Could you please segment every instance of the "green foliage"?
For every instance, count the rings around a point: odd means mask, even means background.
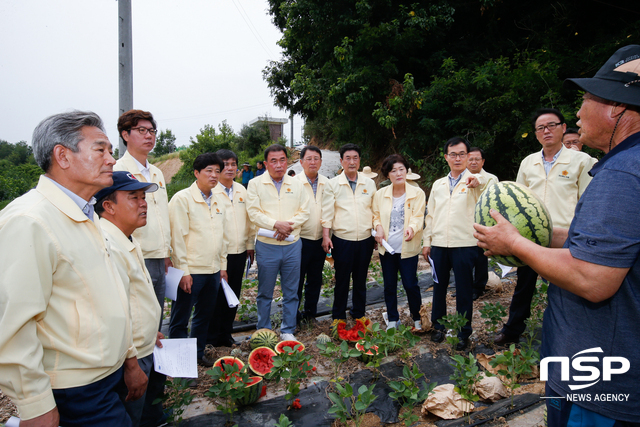
[[[173,153],[176,149],[176,144],[175,146],[176,137],[169,128],[159,133],[156,139],[156,143],[153,152],[152,151],[153,156],[157,157],[171,153]]]
[[[244,397],[244,391],[246,384],[250,382],[248,373],[246,369],[241,369],[235,364],[223,364],[224,369],[216,365],[212,370],[207,371],[207,374],[211,376],[215,382],[205,394],[207,396],[219,399],[220,403],[216,408],[222,411],[227,417],[227,425],[232,424],[234,412],[238,410],[236,401]]]
[[[497,374],[504,376],[508,381],[504,384],[510,389],[511,403],[513,407],[513,390],[520,387],[518,381],[521,376],[532,373],[531,367],[536,365],[539,359],[539,354],[536,358],[537,352],[530,349],[525,352],[516,350],[515,344],[511,344],[510,349],[498,354],[490,361],[490,365],[494,368],[502,364]]]
[[[496,331],[498,326],[502,321],[503,317],[507,316],[507,309],[499,302],[493,303],[485,302],[482,309],[480,309],[481,317],[485,319],[485,324],[488,328],[488,331],[492,333]]]
[[[399,401],[406,411],[399,416],[404,422],[407,427],[416,423],[420,418],[412,413],[412,408],[424,401],[437,385],[437,383],[431,383],[427,384],[424,380],[421,389],[417,381],[425,375],[419,371],[417,364],[414,364],[412,369],[407,365],[404,366],[402,375],[397,379],[400,381],[391,381],[387,383],[394,391],[388,395],[395,400]]]
[[[293,427],[293,423],[291,422],[285,414],[281,414],[281,415],[278,422],[273,426],[278,427]]]
[[[272,143],[270,136],[269,126],[266,121],[268,117],[264,117],[262,120],[257,122],[250,126],[245,124],[240,131],[237,141],[237,149],[241,152],[245,152],[245,155],[249,157],[254,157],[258,155],[262,156],[264,148]],[[251,165],[255,167],[255,162],[251,163]]]
[[[286,393],[285,398],[288,403],[288,408],[300,390],[300,382],[307,377],[307,373],[311,371],[312,367],[309,363],[311,356],[304,353],[304,351],[299,351],[300,344],[298,344],[293,348],[286,346],[284,352],[273,357],[273,368],[271,372],[265,376],[266,379],[273,380],[277,382],[284,381]]]
[[[178,426],[182,423],[183,420],[182,415],[188,406],[192,401],[194,397],[191,393],[188,385],[191,380],[187,378],[173,378],[172,381],[166,381],[164,398],[156,398],[153,403],[155,405],[163,401],[165,409],[170,409],[169,414],[168,422]]]
[[[338,382],[344,380],[340,376],[342,364],[350,359],[359,357],[361,354],[358,350],[350,349],[347,341],[342,341],[339,346],[332,342],[325,343],[318,343],[317,346],[321,355],[332,359],[334,371],[332,382]]]
[[[481,373],[479,369],[475,358],[472,353],[469,353],[469,357],[464,357],[460,355],[455,355],[450,357],[455,361],[454,368],[454,372],[450,377],[451,380],[455,381],[456,386],[455,390],[465,399],[475,403],[479,398],[475,393],[475,387],[481,377]]]
[[[466,312],[463,314],[457,313],[449,314],[438,320],[438,324],[439,323],[452,333],[452,336],[447,336],[446,341],[450,344],[453,352],[456,346],[460,342],[457,336],[464,326],[468,323],[468,319],[466,317]]]
[[[31,148],[23,141],[13,144],[0,140],[0,201],[4,206],[0,205],[3,209],[9,202],[27,192],[37,184],[39,177],[43,172],[41,168],[35,164]]]
[[[332,392],[329,393],[329,398],[333,404],[328,413],[336,415],[341,422],[346,423],[347,419],[353,419],[356,427],[359,427],[366,410],[377,397],[373,395],[373,391],[375,384],[368,387],[365,385],[360,386],[358,390],[358,396],[354,396],[353,388],[348,382],[345,386],[335,383],[338,393]]]
[[[257,307],[256,303],[247,298],[245,298],[240,300],[240,303],[238,307],[237,313],[240,321],[248,321],[252,316],[257,315]],[[254,280],[246,278],[243,279],[242,290],[245,291],[252,288],[257,288],[258,282]]]

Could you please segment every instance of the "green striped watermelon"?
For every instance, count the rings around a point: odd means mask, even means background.
[[[250,341],[251,348],[254,349],[260,347],[268,347],[273,349],[279,341],[279,339],[276,333],[269,329],[264,328],[258,330],[252,334]]]
[[[547,247],[551,244],[553,227],[552,221],[549,213],[541,199],[527,187],[516,182],[504,181],[489,186],[480,197],[475,208],[475,222],[487,226],[493,226],[497,222],[490,216],[489,209],[494,209],[504,216],[507,220],[517,228],[521,235],[539,245]],[[496,262],[508,266],[517,267],[526,265],[521,260],[514,256],[505,256],[493,255],[492,257]]]

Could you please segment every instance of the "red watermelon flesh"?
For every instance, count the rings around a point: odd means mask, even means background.
[[[303,352],[305,350],[305,346],[301,342],[293,340],[288,340],[286,341],[282,341],[277,344],[275,348],[276,352],[280,354],[284,353],[286,347],[290,347],[291,349],[295,349],[299,352]],[[297,350],[296,346],[298,346]],[[288,353],[291,354],[293,353]]]
[[[249,366],[252,371],[258,375],[263,376],[268,373],[270,373],[273,367],[273,362],[272,357],[276,355],[275,351],[268,347],[258,347],[251,352],[248,360]]]

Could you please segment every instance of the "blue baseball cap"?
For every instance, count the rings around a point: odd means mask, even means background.
[[[126,191],[145,190],[145,192],[155,192],[159,188],[157,184],[154,183],[142,182],[135,178],[135,176],[129,172],[125,171],[117,171],[113,173],[113,184],[99,191],[94,197],[99,201],[116,191]]]

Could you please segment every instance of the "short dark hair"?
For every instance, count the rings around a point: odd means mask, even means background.
[[[341,161],[343,158],[343,156],[346,151],[356,151],[360,157],[361,155],[361,150],[359,146],[355,144],[351,143],[347,143],[341,147],[339,151]]]
[[[236,165],[238,162],[238,158],[236,154],[232,151],[227,149],[220,149],[215,153],[223,162],[227,160],[232,159],[236,161]]]
[[[286,157],[288,158],[288,153],[287,148],[280,144],[273,144],[271,145],[265,149],[264,154],[264,160],[266,161],[268,157],[268,154],[272,152],[278,152],[282,151],[284,152]]]
[[[220,170],[224,169],[224,163],[220,157],[213,153],[210,152],[198,155],[194,161],[193,167],[194,171],[198,171],[199,172],[207,167],[211,165],[218,165],[220,168]]]
[[[564,134],[564,135],[571,134],[578,134],[579,136],[579,130],[576,128],[570,127],[572,128],[567,128]]]
[[[484,150],[479,147],[471,147],[468,152],[470,153],[472,152],[476,152],[476,151],[480,153],[481,157],[481,159],[485,160],[485,154]]]
[[[403,156],[399,154],[392,154],[384,159],[381,168],[381,174],[386,178],[388,178],[388,174],[393,168],[396,163],[400,163],[404,165],[407,170],[409,169],[409,164]]]
[[[551,108],[542,108],[542,109],[535,110],[537,111],[531,116],[531,123],[533,128],[535,129],[537,119],[542,115],[547,114],[552,114],[557,116],[561,124],[565,123],[565,120],[563,115],[559,110]]]
[[[322,154],[321,150],[317,147],[312,145],[306,145],[302,150],[300,156],[300,158],[304,158],[305,155],[309,150],[317,153],[321,156],[319,157],[322,158]]]
[[[151,113],[146,111],[140,110],[129,110],[121,115],[118,120],[117,126],[118,130],[118,135],[121,137],[123,131],[130,132],[132,128],[137,126],[138,122],[141,120],[146,120],[150,121],[154,129],[158,128],[157,127],[156,123]],[[125,146],[127,146],[127,142],[123,139]]]
[[[461,137],[456,136],[456,137],[451,138],[445,143],[444,148],[444,153],[448,155],[448,151],[449,147],[457,145],[460,143],[464,143],[466,147],[467,151],[467,154],[470,150],[470,146],[469,142],[465,139]]]
[[[117,197],[116,195],[117,191],[114,191],[99,199],[94,206],[94,209],[96,213],[102,219],[102,215],[105,210],[103,206],[103,203],[108,200],[109,201],[114,202],[112,203],[117,204]]]
[[[297,175],[296,174],[295,170],[292,169],[287,172],[288,175],[293,177],[293,176]]]
[[[257,165],[256,163],[257,166],[262,166],[264,169],[264,162],[262,161],[257,161]]]

